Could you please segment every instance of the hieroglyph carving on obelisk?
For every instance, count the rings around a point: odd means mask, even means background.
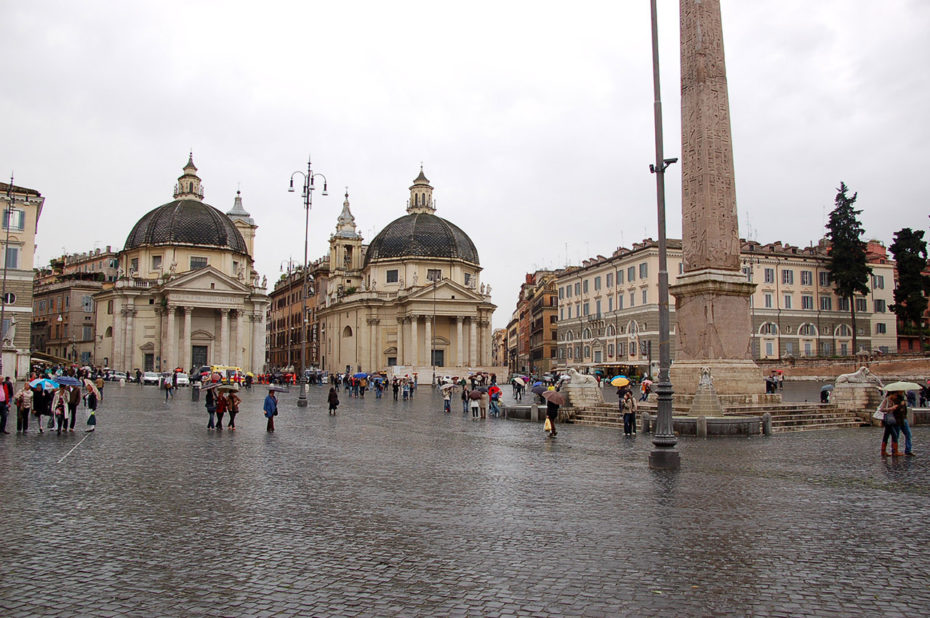
[[[680,0],[681,40],[682,180],[682,221],[684,268],[685,272],[708,268],[739,270],[739,242],[728,95],[719,0]]]

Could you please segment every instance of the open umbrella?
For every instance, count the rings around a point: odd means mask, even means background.
[[[440,387],[443,392],[455,390],[456,386],[455,384],[450,383],[448,384],[444,384]]]
[[[501,393],[501,389],[495,384],[496,385],[492,385],[488,390],[488,393],[491,395]]]
[[[353,377],[358,379],[367,378],[368,374],[363,372],[359,372],[354,374]]]
[[[547,387],[541,383],[537,383],[539,384],[533,386],[531,390],[534,394],[541,394],[547,391]]]
[[[617,375],[611,379],[610,384],[616,387],[621,387],[626,386],[630,384],[630,380],[626,376],[622,375]]]
[[[514,383],[519,386],[522,387],[526,385],[526,383],[523,379],[519,377],[515,377],[513,380]]]
[[[903,391],[920,390],[921,386],[913,382],[899,381],[884,386],[884,390],[887,392],[896,391]]]
[[[59,383],[55,381],[47,378],[40,378],[35,380],[34,380],[29,383],[32,388],[40,388],[46,390],[53,390],[59,387]]]
[[[75,378],[68,376],[61,376],[55,380],[59,385],[72,386],[81,386],[81,381]]]
[[[829,384],[822,386],[821,391],[822,392],[828,391],[832,391],[834,389],[834,385],[830,384]]]
[[[555,404],[560,406],[565,403],[565,397],[561,392],[557,391],[546,391],[541,394],[544,399]]]
[[[84,384],[87,389],[91,392],[99,399],[100,397],[100,393],[93,381],[89,379],[84,379]]]
[[[469,399],[474,400],[480,400],[482,395],[480,391],[476,390],[472,390],[468,395]]]

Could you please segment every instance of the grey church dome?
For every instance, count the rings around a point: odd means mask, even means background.
[[[229,217],[214,207],[195,199],[177,199],[152,210],[144,215],[133,228],[126,241],[124,251],[147,245],[191,245],[227,248],[238,253],[248,254],[246,242]]]
[[[369,244],[366,256],[366,264],[376,260],[409,257],[432,257],[460,259],[478,266],[479,260],[477,251],[470,237],[458,227],[450,222],[429,212],[414,212],[397,219],[386,226]]]

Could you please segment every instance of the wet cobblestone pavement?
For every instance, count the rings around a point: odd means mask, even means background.
[[[324,387],[311,387],[310,408],[297,409],[295,393],[282,394],[276,433],[266,434],[260,410],[264,390],[245,394],[237,431],[207,432],[203,402],[193,403],[185,389],[168,405],[154,388],[108,386],[96,433],[0,435],[0,615],[180,616],[365,615],[519,616],[530,615],[930,615],[930,516],[930,430],[914,429],[916,458],[879,458],[879,429],[828,431],[750,439],[681,440],[682,470],[676,474],[652,472],[647,467],[648,435],[626,440],[617,430],[564,425],[556,440],[545,440],[541,425],[443,414],[439,396],[423,387],[412,402],[349,398],[344,391],[338,417],[327,416]]]

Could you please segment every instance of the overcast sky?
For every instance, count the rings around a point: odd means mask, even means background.
[[[310,258],[324,255],[348,185],[353,214],[366,241],[404,212],[408,189],[421,164],[436,190],[437,214],[460,226],[475,242],[496,305],[494,327],[507,325],[525,272],[565,266],[656,234],[655,182],[647,167],[654,157],[649,0],[559,3],[549,2],[61,2],[0,0],[0,120],[0,177],[39,191],[47,198],[37,236],[37,266],[61,254],[122,245],[137,219],[167,201],[191,149],[206,191],[205,201],[227,212],[239,187],[246,207],[258,224],[255,265],[272,283],[287,260],[303,261],[303,210],[300,195],[287,193],[289,177],[313,156],[314,169],[329,178],[330,196],[315,194],[310,219]],[[927,168],[930,157],[929,85],[930,3],[925,0],[722,0],[741,236],[806,245],[819,239],[840,180],[857,192],[868,237],[888,242],[901,227],[928,229]],[[666,157],[680,153],[678,1],[659,0]],[[680,170],[674,165],[668,176],[669,237],[680,237]]]

